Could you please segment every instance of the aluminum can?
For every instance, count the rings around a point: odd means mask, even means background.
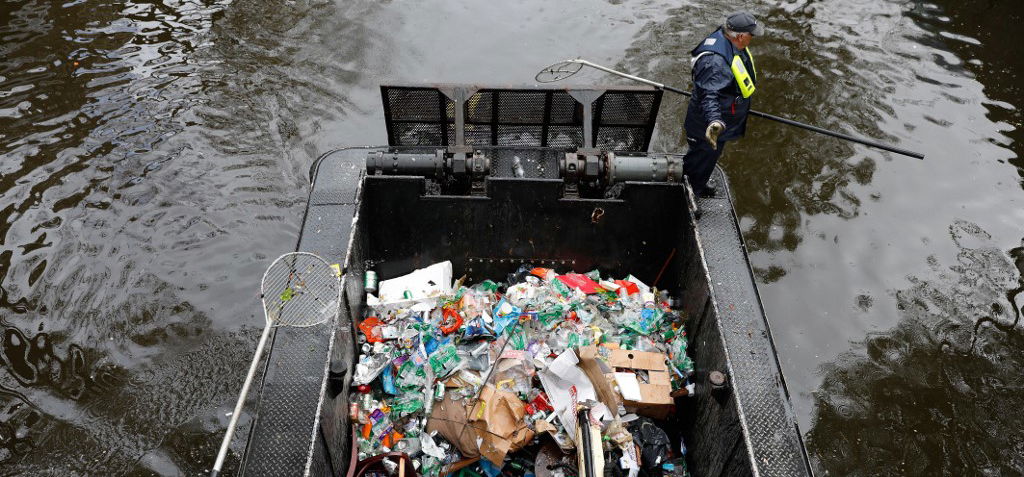
[[[371,270],[367,270],[364,275],[364,288],[367,293],[377,293],[378,289],[378,278],[376,272]]]

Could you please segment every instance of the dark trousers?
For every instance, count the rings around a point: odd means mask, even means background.
[[[726,141],[718,140],[717,150],[712,148],[706,139],[687,136],[687,140],[689,148],[684,157],[684,173],[688,178],[695,195],[699,196],[705,189],[719,158],[724,151]]]

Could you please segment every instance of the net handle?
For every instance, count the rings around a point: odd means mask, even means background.
[[[254,378],[271,330],[275,324],[271,317],[267,306],[265,285],[270,272],[284,259],[297,256],[305,255],[321,262],[326,269],[332,269],[327,261],[315,254],[307,252],[292,252],[281,255],[268,266],[261,281],[261,299],[264,309],[266,322],[240,393],[235,405],[227,430],[223,439],[210,475],[216,477],[221,470],[247,396]],[[338,283],[338,289],[337,294],[339,298],[342,290],[340,284],[342,278],[340,274],[331,274]],[[314,295],[314,299],[320,300]]]
[[[924,159],[924,154],[869,139],[829,130],[809,124],[755,110],[750,110],[749,114],[755,116],[832,137],[918,159]],[[659,89],[691,97],[692,93],[676,87],[670,86],[599,65],[583,59],[568,60],[549,66],[547,70],[564,63],[576,63],[627,79],[649,85]],[[551,80],[550,82],[559,81],[572,75]],[[546,70],[542,70],[537,76],[538,77]]]

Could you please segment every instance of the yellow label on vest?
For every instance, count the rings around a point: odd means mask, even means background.
[[[748,98],[754,93],[756,89],[753,78],[747,70],[740,56],[734,55],[731,65],[731,70],[733,74],[741,93],[744,98]],[[754,65],[753,56],[748,47],[747,51],[750,58],[752,68],[756,75],[756,68]]]

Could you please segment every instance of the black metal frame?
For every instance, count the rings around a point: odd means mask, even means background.
[[[381,85],[381,91],[389,146],[395,147],[412,146],[434,147],[465,146],[550,147],[555,130],[572,136],[571,143],[556,146],[569,150],[598,147],[618,152],[645,152],[649,147],[662,97],[662,90],[645,86],[626,86],[575,88],[534,87],[500,88],[465,85]],[[614,112],[615,120],[610,121],[605,118],[605,105],[611,103],[620,105]],[[572,113],[556,112],[555,107],[571,100],[573,104]],[[512,139],[516,131],[534,131],[536,135]],[[487,142],[481,142],[476,130],[486,130]],[[608,140],[601,143],[602,132]],[[588,112],[592,120],[587,121]]]
[[[457,149],[464,153],[469,146],[465,126],[489,125],[488,144],[479,146],[495,159],[485,196],[431,196],[424,177],[363,175],[367,148],[334,151],[319,158],[311,170],[311,190],[298,248],[346,265],[342,308],[334,324],[301,329],[276,330],[242,467],[244,475],[341,475],[349,465],[353,450],[347,411],[349,387],[356,357],[353,323],[360,315],[365,295],[361,279],[367,259],[373,260],[382,279],[440,260],[450,259],[474,277],[497,277],[526,262],[570,268],[654,274],[669,255],[665,285],[682,295],[696,369],[697,397],[676,404],[691,408],[680,423],[691,451],[689,462],[700,475],[812,475],[747,257],[729,196],[701,200],[704,215],[698,224],[692,213],[694,198],[685,184],[627,183],[615,199],[566,198],[561,180],[552,177],[510,178],[502,155],[519,154],[548,164],[560,150],[602,147],[602,128],[633,127],[640,132],[625,138],[629,147],[648,149],[662,93],[652,88],[574,89],[383,86],[382,90],[390,148]],[[543,95],[539,121],[501,120],[499,95],[483,93],[507,91]],[[543,140],[519,149],[503,145],[498,125],[539,127]],[[427,99],[416,115],[403,117],[388,98],[391,91],[413,91]],[[406,123],[434,129],[436,143],[404,144],[399,130]],[[563,148],[549,147],[552,128],[577,127],[580,140]],[[467,226],[436,227],[437,222],[457,224],[495,223],[521,231],[517,234],[479,233]],[[489,98],[492,114],[483,122],[469,116],[468,102]],[[707,379],[711,371],[723,371],[732,385],[727,393],[713,393]],[[573,110],[570,121],[556,121],[555,103],[572,97]],[[607,118],[632,116],[643,111],[643,121],[618,123]],[[602,208],[603,223],[591,222],[596,207]]]

